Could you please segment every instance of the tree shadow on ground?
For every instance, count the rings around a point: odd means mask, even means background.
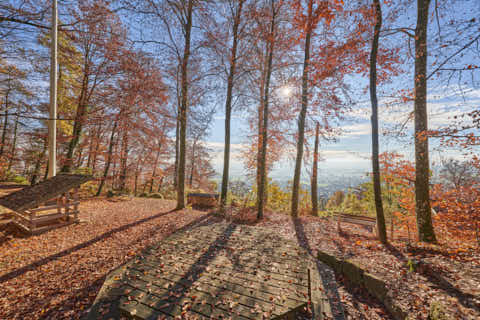
[[[157,315],[162,315],[174,314],[177,307],[182,304],[182,301],[190,291],[194,284],[207,269],[210,263],[226,245],[236,228],[236,224],[228,224],[220,235],[216,236],[214,241],[210,243],[207,250],[200,255],[183,274],[180,279],[168,287],[168,291],[164,294],[160,294],[156,295],[158,301],[165,301],[165,305],[159,310],[152,310],[148,318],[156,318]],[[89,318],[93,319],[102,309],[105,304],[109,305],[108,314],[102,315],[107,318],[111,316],[116,317],[123,312],[120,308],[120,299],[109,300],[101,298],[92,306]],[[213,223],[212,219],[205,219],[192,223],[178,230],[178,232],[184,231],[194,226],[196,227],[205,226]],[[177,294],[172,295],[173,291]],[[161,242],[158,248],[161,248]],[[122,266],[116,268],[117,270]]]
[[[431,264],[420,261],[416,261],[415,271],[425,277],[437,289],[442,290],[458,300],[464,307],[471,308],[477,311],[480,311],[480,303],[476,302],[477,296],[464,292],[453,285],[447,278],[443,270]],[[394,256],[401,261],[406,264],[410,261],[400,250],[390,244],[389,243],[386,247],[390,252]]]
[[[46,312],[41,317],[41,319],[47,319],[58,318],[62,313],[70,310],[74,310],[81,313],[80,316],[85,315],[89,310],[78,311],[78,303],[84,302],[89,305],[92,304],[95,297],[105,280],[109,272],[108,272],[93,282],[80,289],[76,290],[65,299],[60,302],[55,304],[53,308],[48,308],[51,304],[52,300],[59,294],[61,294],[62,287],[59,286],[57,292],[50,293],[48,301],[44,298],[40,298],[36,301],[31,301],[32,310],[24,310],[28,313],[35,313],[39,311],[35,307],[40,305],[45,306]],[[216,218],[211,215],[206,215],[198,218],[178,229],[173,233],[185,231],[195,226],[206,225],[210,224]],[[130,244],[134,244],[150,238],[158,231],[154,225],[150,231],[146,233],[141,237],[136,239]],[[119,266],[112,266],[112,269],[116,269],[127,264],[136,257],[133,257]],[[167,214],[176,210],[172,210],[164,213]]]
[[[324,264],[315,258],[316,266],[318,271],[328,298],[332,311],[334,319],[346,319],[344,313],[339,293],[337,288],[337,284],[334,272]],[[298,218],[291,217],[294,225],[296,238],[299,245],[306,250],[309,254],[313,256],[313,251],[310,245],[307,237],[305,231],[302,221]]]
[[[172,213],[177,211],[175,210],[171,210],[166,212],[162,212],[149,217],[144,218],[136,221],[113,229],[106,232],[87,241],[74,246],[36,261],[0,276],[0,283],[10,280],[35,269],[46,264],[50,262],[71,254],[77,251],[88,247],[98,242],[110,237],[115,234],[129,229],[139,225],[156,219]],[[207,216],[201,217],[206,218]]]

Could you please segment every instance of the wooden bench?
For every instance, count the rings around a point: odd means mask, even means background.
[[[187,196],[187,204],[189,204],[195,207],[210,208],[215,207],[218,203],[219,198],[219,194],[215,193],[189,193]]]
[[[366,226],[370,228],[370,232],[375,232],[376,234],[376,218],[373,218],[365,216],[354,215],[342,213],[338,213],[337,216],[338,219],[337,226],[338,231],[341,231],[341,223],[343,222],[353,224]]]

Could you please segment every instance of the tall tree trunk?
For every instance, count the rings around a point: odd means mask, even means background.
[[[312,209],[312,213],[314,216],[318,216],[318,184],[317,186],[318,180],[318,159],[319,137],[319,124],[317,121],[316,126],[315,139],[314,152],[312,172],[311,191]]]
[[[102,128],[102,125],[100,124],[98,129],[97,134],[95,146],[93,153],[92,168],[92,174],[94,175],[96,171],[96,167],[98,155],[98,153],[103,136],[101,128]]]
[[[428,128],[427,113],[427,81],[426,77],[427,65],[427,29],[429,14],[429,8],[430,0],[417,0],[417,24],[415,32],[415,76],[414,80],[415,96],[414,106],[415,122],[415,165],[416,169],[415,188],[416,203],[417,229],[419,241],[432,243],[436,241],[432,220],[429,193],[429,158],[428,137],[427,132]]]
[[[180,146],[179,144],[180,140],[179,134],[180,135],[179,117],[177,114],[176,126],[175,145],[175,154],[174,171],[174,175],[173,184],[176,189],[178,186],[178,170]]]
[[[90,136],[90,138],[88,150],[87,164],[87,168],[90,168],[92,162],[93,154],[95,146],[96,145],[98,140],[98,136],[100,135],[101,125],[100,123],[96,128],[95,126],[95,128]]]
[[[78,151],[77,165],[75,166],[78,168],[80,168],[83,162],[83,147],[81,144],[80,147]]]
[[[142,169],[142,165],[141,164],[142,160],[141,157],[139,157],[137,163],[135,173],[134,190],[134,196],[137,196],[138,178],[141,173]],[[146,184],[147,183],[143,184],[146,185]]]
[[[107,156],[107,160],[105,164],[105,167],[103,177],[100,182],[100,184],[96,194],[98,197],[101,193],[106,180],[108,175],[108,173],[112,158],[114,143],[114,137],[117,126],[117,121],[115,121],[113,125],[113,126],[110,138],[108,152]]]
[[[161,139],[159,139],[158,144],[158,148],[156,156],[152,173],[150,184],[150,191],[148,192],[152,193],[153,191],[153,189],[154,179],[156,175],[156,171],[160,154],[161,148]]]
[[[232,94],[234,83],[234,79],[236,64],[236,60],[238,40],[238,30],[241,19],[241,13],[244,1],[245,0],[240,0],[235,17],[235,20],[233,26],[233,42],[231,52],[230,68],[227,83],[227,93],[225,107],[225,112],[226,116],[225,121],[225,136],[224,159],[224,163],[222,179],[221,194],[220,210],[223,211],[226,205],[228,188],[229,174],[230,146],[230,127],[232,108]]]
[[[379,239],[382,243],[386,243],[387,239],[384,212],[383,208],[381,190],[380,169],[379,164],[379,144],[378,121],[378,104],[376,88],[377,82],[377,69],[376,71],[377,56],[379,44],[379,38],[382,22],[382,15],[381,6],[379,0],[374,0],[376,23],[374,29],[374,34],[371,51],[370,60],[370,94],[372,109],[371,123],[372,127],[372,161],[373,181],[375,205],[376,210],[377,228],[377,232]]]
[[[139,173],[138,173],[137,169],[135,172],[134,187],[134,195],[136,198],[137,194],[138,178]]]
[[[302,99],[301,108],[298,120],[297,152],[294,175],[292,193],[291,214],[294,218],[298,216],[298,211],[299,195],[301,171],[303,156],[305,125],[308,102],[308,80],[310,48],[310,44],[312,29],[312,22],[313,0],[310,0],[308,6],[307,27],[305,40],[304,57],[302,80]]]
[[[45,169],[43,180],[46,180],[48,177],[50,162],[47,158],[46,168]]]
[[[92,158],[93,150],[94,139],[95,135],[92,135],[91,134],[88,148],[87,163],[86,167],[89,168],[90,168]]]
[[[163,175],[160,179],[157,192],[158,192],[160,193],[163,182],[164,177]]]
[[[125,127],[123,134],[121,150],[120,169],[120,188],[122,191],[126,191],[127,167],[128,155],[129,151],[129,147],[128,145],[129,143],[128,134],[129,136],[128,123]]]
[[[30,181],[31,185],[35,185],[37,182],[38,177],[40,174],[41,165],[42,161],[45,157],[45,156],[47,149],[48,142],[46,138],[45,138],[42,150],[35,164],[34,170]],[[47,173],[48,173],[48,168],[46,169]]]
[[[184,55],[182,61],[181,77],[182,89],[181,103],[179,115],[180,121],[180,151],[178,173],[177,203],[176,209],[181,209],[185,208],[185,175],[186,153],[186,135],[187,119],[188,97],[188,61],[190,54],[190,43],[192,24],[193,0],[189,0],[187,6],[187,13],[185,29],[185,38]]]
[[[160,155],[162,144],[163,139],[164,137],[164,133],[166,129],[167,123],[165,120],[162,126],[162,136],[159,138],[158,143],[158,148],[154,164],[152,172],[150,187],[150,191],[148,192],[152,193],[153,191],[154,180],[156,175],[156,171],[158,164],[158,162]]]
[[[262,163],[261,158],[262,149],[263,119],[263,104],[265,83],[266,75],[265,77],[266,65],[265,68],[262,72],[262,76],[260,84],[260,94],[259,92],[260,99],[260,103],[258,109],[258,125],[257,132],[258,136],[257,145],[257,169],[256,173],[257,193],[260,189],[262,170]],[[265,56],[265,62],[267,59]]]
[[[268,128],[268,120],[269,88],[272,69],[273,53],[274,49],[275,21],[276,14],[274,4],[274,0],[271,0],[271,6],[272,14],[270,30],[270,35],[268,41],[268,54],[266,75],[265,84],[265,89],[263,99],[263,114],[262,139],[262,146],[260,158],[261,171],[260,172],[260,183],[257,194],[257,219],[262,219],[266,200],[265,194],[266,192],[266,182],[267,178],[266,173],[266,156],[267,150]]]
[[[192,188],[193,182],[194,171],[195,159],[195,153],[196,141],[194,141],[192,147],[191,163],[191,167],[189,179],[189,187]]]
[[[13,139],[10,154],[10,158],[8,168],[7,172],[8,171],[10,171],[12,167],[14,162],[16,149],[17,135],[19,120],[19,115],[17,114],[14,127]]]
[[[11,90],[7,90],[6,96],[5,99],[5,110],[4,119],[2,136],[1,140],[0,151],[0,157],[3,156],[5,143],[6,143],[6,135],[8,123],[9,109],[8,101],[9,97],[9,91]]]
[[[75,149],[79,143],[83,125],[83,123],[87,108],[85,99],[86,93],[88,86],[89,78],[87,74],[83,78],[82,84],[77,110],[74,122],[73,132],[72,133],[73,135],[68,145],[65,162],[60,172],[66,173],[71,172],[73,164],[73,157]],[[88,69],[84,72],[88,74]]]
[[[112,156],[113,163],[112,174],[111,189],[114,190],[115,190],[116,185],[117,169],[116,171],[117,162],[117,158],[116,156]],[[118,153],[118,144],[117,142],[114,146],[114,155],[117,155]]]

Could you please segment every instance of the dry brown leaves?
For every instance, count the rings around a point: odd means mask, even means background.
[[[455,250],[451,248],[435,246],[408,245],[405,241],[394,241],[387,247],[380,245],[373,234],[359,226],[344,224],[340,235],[337,231],[336,221],[329,219],[308,216],[299,218],[295,223],[289,216],[275,213],[267,213],[265,219],[255,225],[276,229],[279,233],[296,241],[315,255],[318,249],[341,258],[350,259],[361,265],[367,270],[388,282],[397,302],[406,310],[420,319],[426,319],[431,302],[440,301],[446,307],[448,314],[456,319],[480,319],[480,252]],[[350,286],[343,281],[339,281],[346,286],[340,286],[339,291],[348,316],[352,319],[386,319],[383,309],[356,288]],[[409,261],[416,264],[415,271],[410,270]]]
[[[0,319],[79,319],[89,308],[104,280],[106,274],[140,252],[142,248],[162,239],[176,230],[210,218],[206,213],[194,210],[172,211],[175,202],[154,199],[134,199],[129,201],[113,202],[102,200],[90,200],[80,205],[82,223],[54,230],[41,235],[23,238],[15,237],[0,244],[0,315]]]

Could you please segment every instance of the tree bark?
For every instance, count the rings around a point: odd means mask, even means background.
[[[101,193],[104,185],[107,178],[109,169],[111,162],[113,152],[115,131],[116,131],[117,126],[117,121],[115,121],[113,125],[109,143],[109,147],[107,156],[107,160],[105,166],[103,177],[100,183],[99,187],[97,191],[96,196],[99,196]]]
[[[316,126],[314,150],[314,152],[312,173],[311,190],[312,212],[313,216],[318,216],[318,184],[317,186],[318,180],[318,159],[319,137],[319,124],[317,121]]]
[[[193,184],[194,169],[195,163],[195,153],[196,145],[197,141],[194,141],[192,147],[191,163],[191,167],[189,179],[189,187],[192,188]]]
[[[134,194],[135,198],[137,196],[138,180],[139,175],[141,175],[143,165],[141,165],[142,159],[141,157],[138,157],[135,173],[134,190]],[[146,184],[145,182],[144,187]]]
[[[436,238],[433,227],[431,212],[429,193],[429,153],[428,142],[427,89],[427,81],[426,77],[427,65],[427,30],[430,0],[417,0],[417,23],[415,33],[415,74],[414,83],[415,95],[414,104],[415,126],[415,167],[416,171],[415,184],[415,194],[417,226],[418,237],[419,241],[432,243],[436,242]]]
[[[78,168],[80,168],[83,162],[83,149],[81,145],[78,151],[77,165],[75,166]]]
[[[301,171],[303,157],[303,153],[305,130],[305,125],[308,103],[308,74],[310,51],[310,42],[312,30],[312,22],[313,0],[310,0],[308,6],[307,28],[305,40],[304,58],[302,80],[302,99],[301,110],[299,115],[298,124],[297,151],[294,175],[292,193],[291,214],[294,218],[298,216],[298,209],[299,195]]]
[[[159,193],[161,192],[161,188],[163,183],[164,176],[163,175],[160,179],[157,191]]]
[[[275,23],[276,14],[274,4],[274,0],[271,0],[271,8],[272,14],[270,30],[270,35],[268,41],[268,54],[266,75],[263,99],[263,110],[262,141],[262,147],[260,157],[260,183],[257,194],[257,219],[259,220],[263,218],[266,199],[266,184],[267,180],[266,171],[266,156],[267,150],[268,128],[268,119],[269,89],[272,70],[273,53],[274,49]]]
[[[83,78],[80,96],[79,101],[77,106],[77,110],[74,122],[73,135],[70,141],[67,149],[65,163],[62,168],[60,172],[66,173],[71,172],[73,164],[73,155],[76,148],[80,140],[80,136],[82,131],[83,123],[86,111],[86,106],[85,99],[89,78],[87,74]],[[88,69],[84,72],[88,73]]]
[[[6,94],[5,101],[5,110],[4,119],[2,136],[1,140],[0,151],[0,157],[3,156],[5,143],[6,143],[6,135],[8,123],[8,119],[9,113],[8,111],[9,107],[8,102],[10,89],[9,91],[8,89]]]
[[[181,76],[182,90],[181,103],[179,112],[180,124],[180,149],[178,173],[177,200],[177,204],[176,209],[181,209],[185,208],[185,182],[186,148],[186,135],[187,119],[188,97],[188,61],[190,54],[190,43],[192,24],[193,0],[189,0],[187,6],[187,14],[185,28],[185,40],[184,53],[182,61]]]
[[[100,148],[101,141],[103,137],[102,130],[102,126],[100,123],[98,130],[96,140],[93,157],[92,164],[92,172],[93,176],[95,174],[97,161],[99,148]]]
[[[150,184],[150,191],[148,192],[152,193],[153,191],[153,189],[154,179],[156,175],[156,171],[160,154],[161,148],[161,139],[159,139],[158,144],[158,148],[156,156],[152,173]]]
[[[179,147],[180,136],[179,138],[180,133],[179,120],[179,116],[177,116],[176,125],[175,145],[175,153],[174,172],[174,176],[173,183],[175,188],[179,187],[178,186],[178,173],[179,155],[179,151],[180,145]]]
[[[14,127],[13,139],[10,154],[10,158],[8,168],[7,172],[8,171],[10,171],[13,165],[15,156],[16,146],[17,139],[17,135],[19,120],[19,115],[17,114]]]
[[[48,142],[46,138],[45,138],[43,147],[41,152],[36,162],[33,174],[30,181],[31,185],[35,185],[37,182],[38,177],[40,173],[40,170],[42,161],[45,157],[45,156],[47,149]],[[46,171],[48,172],[48,167]]]
[[[229,174],[230,146],[230,127],[232,108],[232,94],[234,83],[234,79],[236,64],[236,60],[238,40],[238,30],[241,19],[241,13],[244,1],[245,0],[240,0],[235,17],[233,28],[233,42],[231,52],[230,68],[227,83],[227,93],[225,107],[225,112],[226,116],[225,121],[225,136],[224,163],[222,179],[220,209],[223,212],[226,204],[228,188]]]
[[[370,94],[372,109],[371,123],[372,127],[372,164],[373,178],[374,196],[376,212],[377,226],[377,232],[380,242],[387,243],[386,227],[382,201],[379,159],[379,145],[378,122],[378,104],[376,88],[377,82],[377,72],[376,70],[377,56],[379,44],[379,36],[382,24],[382,17],[381,6],[379,0],[374,0],[376,23],[374,29],[374,34],[370,57]]]
[[[120,177],[119,175],[120,183],[120,188],[122,191],[126,191],[127,168],[128,160],[129,147],[129,143],[128,134],[129,136],[128,124],[126,124],[124,128],[121,150],[120,169]],[[128,120],[129,119],[124,120],[127,122]]]

